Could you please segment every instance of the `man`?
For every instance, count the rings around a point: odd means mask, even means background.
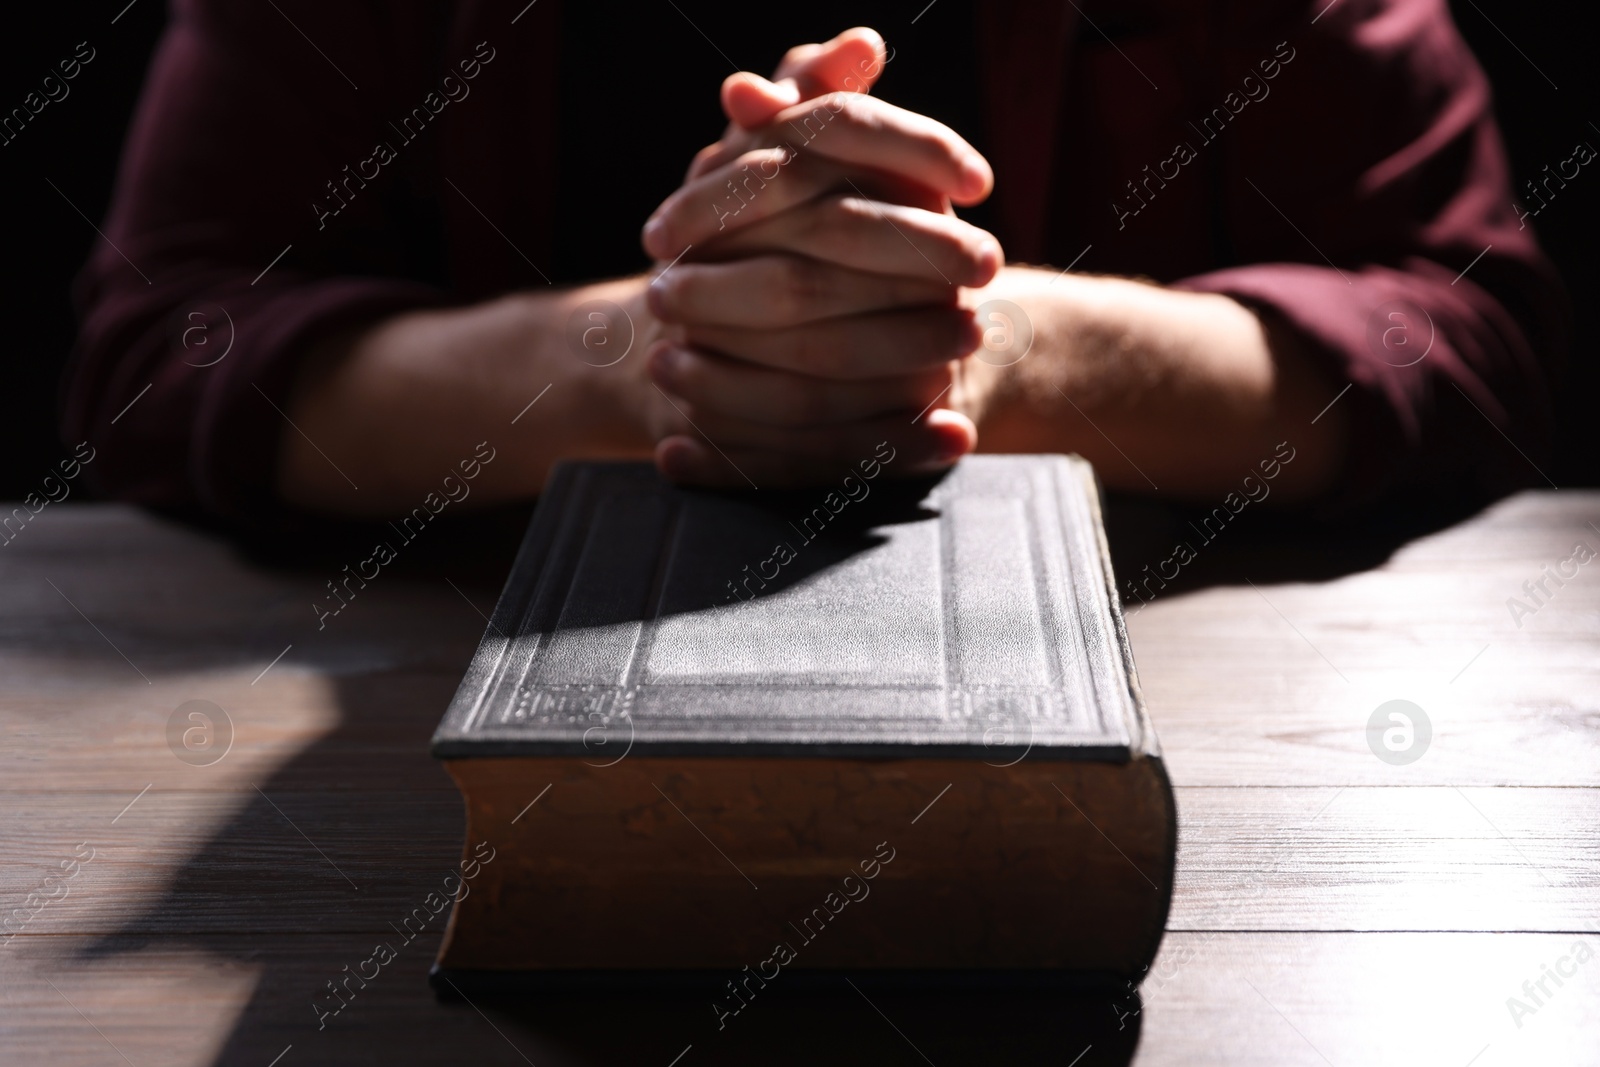
[[[103,246],[84,273],[85,325],[69,394],[68,435],[97,443],[103,484],[126,497],[256,524],[407,511],[482,440],[497,450],[474,484],[477,501],[528,497],[565,456],[652,456],[667,476],[689,484],[779,486],[822,480],[889,441],[898,474],[945,465],[972,449],[1082,452],[1111,486],[1212,499],[1288,448],[1274,499],[1352,506],[1424,484],[1494,489],[1527,479],[1536,455],[1548,436],[1548,375],[1564,340],[1559,288],[1515,211],[1485,82],[1438,0],[1234,4],[942,4],[906,23],[904,49],[863,28],[789,53],[772,81],[738,72],[722,85],[729,128],[655,210],[630,218],[654,266],[633,275],[607,234],[628,217],[658,159],[629,145],[672,140],[690,106],[670,76],[774,33],[716,5],[611,12],[602,4],[406,3],[372,13],[179,0],[134,127]],[[868,93],[902,73],[952,113],[981,100],[962,121],[986,153],[943,123]],[[605,19],[661,19],[681,33],[677,49],[627,21],[596,37]],[[612,46],[634,47],[634,63],[603,67]],[[192,323],[229,354],[198,353]]]

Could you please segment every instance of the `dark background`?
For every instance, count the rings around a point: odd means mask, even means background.
[[[4,341],[0,353],[0,498],[17,498],[32,490],[63,454],[56,431],[60,378],[76,330],[69,285],[97,237],[85,214],[98,226],[106,210],[122,141],[150,56],[166,18],[163,0],[96,0],[92,3],[13,6],[0,47],[0,112],[8,112],[85,39],[98,54],[70,84],[70,96],[47,107],[11,144],[0,146],[0,204],[4,204],[4,255],[0,259],[0,293],[4,293]],[[1494,81],[1499,118],[1512,156],[1516,185],[1569,157],[1579,140],[1600,145],[1596,66],[1591,35],[1580,30],[1589,9],[1572,0],[1533,4],[1503,0],[1459,0],[1451,5],[1458,24]],[[1600,234],[1600,175],[1587,168],[1544,210],[1534,225],[1567,280],[1578,320],[1570,375],[1557,395],[1561,414],[1557,456],[1546,470],[1560,486],[1600,485],[1600,440],[1590,415],[1600,378],[1595,348],[1600,326],[1591,297],[1600,281],[1594,238]]]

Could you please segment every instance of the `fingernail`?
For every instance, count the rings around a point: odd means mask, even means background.
[[[675,435],[664,439],[658,446],[656,456],[658,468],[670,480],[677,481],[689,479],[693,475],[694,461],[693,452],[695,445],[692,439],[679,435]]]
[[[663,385],[670,385],[675,379],[683,364],[684,354],[680,348],[670,344],[665,344],[653,349],[649,359],[649,369],[656,380]]]
[[[968,155],[962,162],[962,178],[964,187],[974,193],[980,192],[986,187],[990,172],[986,162],[974,152]]]
[[[647,285],[646,294],[646,302],[648,310],[659,319],[667,319],[669,313],[667,296],[669,283],[664,280],[664,276],[658,276]]]
[[[642,232],[642,242],[646,251],[653,255],[660,256],[659,248],[663,238],[666,226],[664,220],[658,216],[652,216],[645,225]]]
[[[980,243],[978,255],[981,276],[986,280],[999,270],[1003,263],[1003,253],[997,241],[990,239]]]

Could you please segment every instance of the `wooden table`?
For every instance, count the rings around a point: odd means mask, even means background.
[[[877,1064],[1088,1063],[1494,1065],[1600,1063],[1600,959],[1600,932],[1600,562],[1585,563],[1530,614],[1515,619],[1506,602],[1584,545],[1600,552],[1600,494],[1531,492],[1376,556],[1380,563],[1327,579],[1314,549],[1275,558],[1244,530],[1226,532],[1200,556],[1232,559],[1239,578],[1129,607],[1129,625],[1146,696],[1162,738],[1182,813],[1178,881],[1167,937],[1140,1001],[1011,993],[912,995],[777,992],[719,1030],[705,997],[552,994],[521,1005],[437,1002],[425,983],[442,917],[320,1028],[312,999],[356,968],[443,879],[458,855],[463,814],[453,786],[427,754],[427,740],[474,647],[504,568],[507,537],[440,535],[436,553],[386,571],[320,631],[312,604],[357,552],[292,567],[252,562],[226,541],[118,505],[51,505],[0,551],[0,721],[4,731],[0,895],[17,935],[0,944],[0,1063],[298,1065],[320,1063],[646,1064],[873,1062]],[[1433,727],[1426,754],[1404,766],[1378,759],[1366,740],[1369,715],[1393,698],[1420,705]],[[234,736],[191,734],[190,700],[224,708]],[[1130,575],[1166,556],[1129,548],[1113,515],[1119,571]],[[1119,527],[1163,530],[1136,517]]]

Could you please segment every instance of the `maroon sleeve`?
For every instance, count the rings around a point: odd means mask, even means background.
[[[322,217],[312,203],[329,200],[328,182],[342,182],[346,168],[371,155],[381,117],[397,98],[422,97],[439,51],[416,4],[377,5],[277,0],[275,4],[174,0],[172,20],[152,64],[128,138],[104,235],[78,280],[81,331],[67,383],[64,428],[69,440],[92,440],[100,454],[92,469],[101,490],[146,504],[214,514],[240,525],[258,525],[284,519],[274,491],[275,454],[286,424],[287,392],[308,342],[331,331],[441,299],[415,247],[417,227],[397,225],[397,215],[413,210],[404,175],[360,189],[335,219]]]
[[[1252,106],[1253,120],[1227,132],[1236,141],[1218,205],[1239,266],[1182,280],[1178,287],[1226,294],[1283,319],[1309,344],[1337,382],[1327,398],[1349,408],[1352,452],[1343,504],[1419,486],[1494,492],[1547,480],[1541,472],[1552,446],[1551,379],[1565,355],[1568,316],[1561,285],[1516,212],[1487,80],[1454,26],[1443,0],[1315,0],[1281,47],[1269,37],[1241,45],[1228,65],[1254,72],[1271,95]]]

